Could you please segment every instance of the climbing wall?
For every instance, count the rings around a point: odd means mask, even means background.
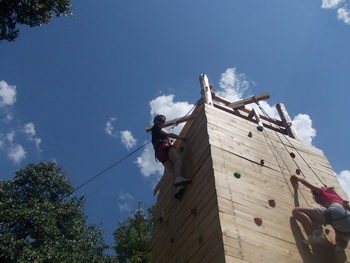
[[[303,229],[291,216],[292,209],[297,205],[310,207],[318,205],[313,201],[308,189],[302,185],[295,191],[289,180],[291,174],[297,174],[322,187],[322,183],[333,187],[343,198],[345,196],[328,161],[321,150],[305,145],[300,142],[268,129],[258,132],[256,123],[213,107],[201,105],[197,107],[195,119],[186,123],[181,135],[189,137],[185,144],[177,142],[176,146],[182,156],[184,175],[194,181],[188,187],[181,201],[174,199],[175,189],[171,175],[166,171],[155,190],[158,194],[158,200],[155,206],[155,218],[159,223],[159,227],[151,242],[153,262],[272,262],[321,262],[330,263],[334,262],[334,232],[330,226],[325,228],[329,242],[324,245],[311,247],[303,244],[302,240],[306,237]]]
[[[303,230],[290,215],[296,204],[305,207],[318,206],[313,200],[309,190],[300,184],[299,190],[294,190],[289,179],[291,174],[297,174],[322,187],[322,182],[329,186],[335,186],[336,190],[341,196],[345,196],[328,161],[321,150],[305,145],[298,141],[267,129],[261,132],[256,129],[256,124],[220,110],[210,107],[206,107],[206,112],[209,138],[217,195],[220,222],[223,239],[225,255],[225,262],[320,262],[329,263],[334,262],[334,233],[331,227],[326,228],[328,243],[322,246],[309,247],[301,242],[306,236]]]
[[[173,184],[174,180],[168,172],[166,171],[155,190],[158,194],[158,200],[154,209],[154,216],[159,224],[159,228],[155,234],[150,244],[152,251],[152,262],[169,263],[174,262],[224,262],[224,254],[222,238],[220,227],[218,207],[216,195],[212,164],[210,154],[211,154],[207,130],[206,126],[207,122],[202,106],[197,109],[196,118],[192,121],[187,123],[180,135],[188,137],[187,143],[175,144],[181,154],[183,161],[183,166],[184,176],[192,179],[192,182],[187,188],[181,200],[174,199],[175,191]]]

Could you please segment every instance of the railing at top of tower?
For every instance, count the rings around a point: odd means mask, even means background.
[[[248,110],[245,106],[252,103],[257,103],[260,108],[259,101],[269,99],[270,95],[267,93],[236,101],[233,102],[219,96],[216,93],[212,88],[214,86],[209,83],[208,78],[205,74],[201,74],[199,78],[202,96],[200,102],[206,105],[217,108],[250,121],[257,123],[257,129],[263,129],[263,127],[276,131],[295,139],[300,140],[293,126],[285,107],[282,103],[277,104],[276,107],[281,120],[274,119],[267,116],[258,114],[254,108]],[[191,115],[187,115],[179,118],[167,121],[164,125],[164,127],[170,127],[170,126],[191,120],[195,117],[194,110]],[[152,126],[145,127],[147,132],[151,132]]]

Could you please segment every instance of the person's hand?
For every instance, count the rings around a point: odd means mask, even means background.
[[[298,182],[299,180],[298,175],[297,177],[294,173],[292,176],[291,174],[290,180],[293,186],[295,185],[298,186]]]

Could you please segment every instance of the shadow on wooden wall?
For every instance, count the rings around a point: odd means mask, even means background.
[[[311,248],[307,245],[302,242],[305,238],[300,228],[295,219],[292,216],[290,219],[290,224],[293,235],[295,239],[295,243],[304,263],[341,263],[336,261],[334,256],[335,252],[335,245],[328,241],[325,244],[312,246]],[[347,261],[343,261],[343,263]]]

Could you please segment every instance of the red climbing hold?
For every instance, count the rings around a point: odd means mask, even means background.
[[[262,218],[256,217],[255,216],[254,221],[256,224],[256,225],[261,226],[262,224]]]
[[[268,202],[271,207],[275,207],[276,205],[276,201],[274,199],[270,199],[269,201],[268,199]]]
[[[292,152],[290,152],[291,159],[292,157],[294,159],[296,157],[294,153]]]
[[[260,163],[261,166],[264,166],[264,160],[261,160]]]
[[[296,170],[296,174],[299,175],[300,175],[301,171],[298,167]]]

